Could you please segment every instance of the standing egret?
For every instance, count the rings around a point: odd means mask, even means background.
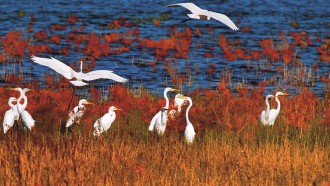
[[[269,118],[268,116],[269,121],[269,125],[274,125],[274,123],[280,111],[281,105],[280,100],[279,102],[278,96],[287,96],[290,94],[283,92],[277,92],[275,95],[275,99],[277,103],[277,108],[275,109],[271,109],[269,112]]]
[[[181,99],[183,99],[183,98],[189,102],[189,105],[186,110],[186,120],[187,124],[185,130],[185,136],[187,143],[191,144],[192,143],[193,143],[195,137],[195,133],[196,134],[193,126],[189,119],[189,111],[192,106],[192,99],[190,97],[180,96]]]
[[[114,106],[112,106],[108,109],[108,113],[107,113],[100,118],[95,122],[93,126],[94,126],[94,130],[93,135],[95,136],[99,136],[104,132],[108,130],[111,126],[111,125],[114,121],[116,117],[115,109],[116,110],[121,110],[123,109],[119,109]]]
[[[13,102],[17,102],[17,99],[14,97],[10,97],[8,103],[8,104],[11,108],[8,110],[6,112],[4,116],[3,125],[3,130],[4,134],[11,128],[12,128],[15,122],[15,118],[18,116],[15,116],[15,112],[17,112],[18,113],[16,105],[13,104]]]
[[[261,124],[265,125],[269,125],[269,117],[270,105],[268,101],[270,99],[276,97],[273,95],[267,95],[265,99],[266,105],[266,110],[264,110],[261,112],[260,119]]]
[[[68,79],[72,79],[74,78],[77,80],[71,80],[70,83],[71,83],[75,86],[84,86],[89,84],[82,81],[84,80],[86,81],[90,81],[98,79],[111,79],[118,82],[124,82],[128,81],[128,80],[119,76],[108,70],[97,70],[86,73],[83,73],[82,70],[83,66],[83,62],[81,60],[80,72],[77,72],[73,70],[73,69],[62,62],[56,59],[51,57],[51,59],[38,57],[34,56],[31,56],[32,61],[41,65],[47,66],[47,67],[51,68]]]
[[[90,102],[89,103],[86,99],[82,99],[80,100],[79,101],[78,106],[74,107],[74,108],[69,114],[69,115],[66,125],[67,128],[71,126],[75,123],[79,124],[80,120],[80,119],[84,114],[86,111],[86,106],[85,108],[84,104],[94,104]]]
[[[181,98],[182,96],[182,94],[176,94],[175,98],[174,99],[174,107],[178,108],[176,109],[178,110],[171,109],[173,110],[170,110],[169,114],[172,119],[176,117],[176,116],[180,114],[181,110],[182,107],[185,101],[186,100]]]
[[[20,115],[22,119],[23,125],[30,130],[35,126],[35,121],[29,113],[25,110],[27,106],[28,100],[25,94],[27,92],[31,90],[27,88],[24,88],[23,90],[20,88],[12,88],[12,90],[15,90],[20,92],[20,97],[18,99],[17,104],[17,108],[18,112]],[[22,105],[20,102],[23,98],[24,102]]]
[[[167,120],[168,118],[167,113],[169,106],[169,100],[167,96],[167,93],[170,91],[177,91],[179,90],[167,87],[164,91],[164,97],[166,101],[166,103],[165,107],[162,108],[152,119],[149,126],[149,131],[156,131],[159,135],[163,135],[165,131],[166,127]]]
[[[178,3],[176,4],[171,4],[166,6],[181,6],[189,10],[193,14],[186,14],[192,19],[201,19],[210,20],[210,18],[216,19],[217,20],[223,23],[235,31],[240,29],[226,16],[226,15],[210,11],[199,8],[199,7],[192,3]]]

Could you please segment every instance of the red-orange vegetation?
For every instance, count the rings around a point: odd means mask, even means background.
[[[218,45],[221,47],[225,47],[229,45],[228,44],[226,36],[225,36],[221,34],[220,33],[218,41]]]
[[[204,54],[205,59],[206,58],[213,58],[215,55],[213,53],[207,52]]]
[[[260,58],[260,51],[256,50],[251,50],[250,53],[251,51],[251,55],[254,60],[259,60]]]
[[[52,47],[51,49],[50,46],[46,45],[29,45],[27,48],[29,55],[36,55],[42,53],[52,53],[53,51]]]
[[[211,75],[211,77],[214,72],[216,68],[216,65],[213,63],[211,63],[211,64],[208,70],[207,69],[207,74]]]
[[[43,31],[39,31],[34,34],[34,38],[38,41],[38,40],[42,41],[46,41],[48,38],[48,37],[45,30],[41,30]]]
[[[261,39],[259,42],[260,46],[263,48],[270,47],[268,48],[273,47],[274,42],[273,39],[269,38],[270,39]]]
[[[51,37],[50,40],[51,43],[60,44],[61,39],[59,35],[55,35]]]
[[[67,22],[70,24],[75,24],[79,21],[79,17],[75,15],[72,15],[67,18]]]
[[[158,19],[152,19],[153,25],[156,26],[160,26],[161,25],[161,21]]]
[[[56,24],[51,24],[50,29],[51,27],[51,30],[57,31],[61,31],[66,30],[66,26],[64,25],[60,25],[62,24],[54,23]]]
[[[4,38],[1,39],[1,42],[5,52],[9,58],[13,58],[17,57],[18,59],[15,60],[20,61],[22,58],[23,60],[24,52],[25,50],[28,45],[29,41],[28,39],[25,40],[21,39],[21,36],[23,36],[22,31],[9,31]]]
[[[201,32],[199,28],[198,27],[195,31],[194,29],[194,34],[195,36],[199,36],[200,37],[201,36]]]
[[[247,27],[244,27],[241,29],[242,33],[245,33],[251,29],[250,26],[245,26]]]
[[[319,114],[320,110],[320,99],[312,92],[306,87],[304,87],[301,91],[301,93],[292,97],[291,99],[282,99],[281,102],[283,106],[281,108],[281,114],[282,114],[287,118],[287,122],[291,125],[297,126],[300,127],[304,127],[308,126],[308,124],[309,120]]]
[[[69,50],[70,50],[70,46],[65,46],[67,47],[64,47],[60,49],[60,53],[66,56],[69,56],[70,55]]]

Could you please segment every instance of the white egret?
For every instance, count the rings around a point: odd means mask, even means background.
[[[27,106],[28,100],[25,94],[27,92],[31,90],[27,88],[24,88],[23,90],[20,88],[12,88],[12,90],[15,90],[20,92],[20,97],[18,98],[17,105],[17,109],[20,116],[22,120],[24,126],[30,130],[35,126],[35,121],[29,113],[25,110]],[[24,102],[22,105],[20,102],[23,98]]]
[[[116,117],[115,109],[116,110],[121,110],[123,109],[119,109],[114,106],[112,106],[108,109],[108,113],[107,113],[97,120],[93,125],[94,129],[93,135],[95,136],[99,136],[104,132],[108,130],[111,126],[111,125],[114,121]]]
[[[82,81],[84,80],[86,81],[90,81],[98,79],[111,79],[118,82],[124,82],[128,81],[128,80],[115,74],[111,71],[107,70],[97,70],[86,73],[82,72],[83,63],[81,60],[80,72],[77,72],[73,70],[73,69],[62,62],[56,59],[51,57],[51,59],[38,57],[34,56],[31,56],[32,61],[41,65],[47,66],[47,67],[51,68],[68,79],[72,79],[74,78],[77,80],[71,80],[70,83],[71,83],[75,86],[84,86],[89,84]]]
[[[169,100],[167,96],[167,93],[170,91],[177,91],[179,90],[167,87],[164,91],[164,97],[166,101],[166,103],[165,107],[162,108],[152,119],[149,126],[149,131],[156,131],[159,135],[163,135],[165,131],[166,127],[167,120],[168,118],[167,113],[169,106]]]
[[[185,101],[185,99],[181,98],[182,96],[182,94],[176,94],[174,101],[174,107],[178,108],[176,109],[178,110],[171,109],[173,110],[170,110],[169,114],[172,119],[176,116],[180,114],[182,107]]]
[[[69,115],[66,125],[67,128],[71,126],[75,123],[79,124],[80,120],[80,119],[84,114],[86,111],[86,106],[85,108],[84,104],[94,104],[90,102],[89,103],[86,99],[82,99],[80,100],[79,101],[78,106],[74,107],[74,108],[69,114]]]
[[[186,14],[192,19],[201,19],[210,20],[210,18],[216,19],[217,20],[223,23],[232,29],[236,31],[236,30],[240,30],[239,29],[226,15],[214,12],[199,8],[199,7],[192,3],[179,3],[175,4],[171,4],[166,6],[181,6],[189,10],[193,14]]]
[[[4,134],[11,128],[12,128],[15,122],[15,118],[17,117],[15,114],[16,111],[18,113],[16,105],[13,104],[13,102],[17,102],[17,99],[14,97],[10,97],[8,103],[8,104],[11,108],[8,110],[6,112],[4,116],[3,125],[3,130]]]
[[[185,130],[185,136],[187,143],[191,144],[192,143],[193,143],[195,137],[195,133],[196,134],[193,126],[189,119],[189,111],[192,106],[192,99],[190,97],[180,96],[181,99],[183,99],[183,98],[189,102],[189,106],[187,107],[186,114],[186,120],[187,124]]]
[[[269,112],[269,117],[268,115],[269,122],[268,120],[269,124],[270,125],[274,125],[274,123],[279,113],[281,108],[281,104],[278,98],[278,96],[287,96],[290,94],[283,92],[277,92],[275,95],[275,99],[277,103],[277,108],[275,109],[271,109]]]
[[[267,95],[265,99],[266,105],[266,110],[264,110],[261,112],[260,119],[261,124],[266,125],[270,124],[269,123],[268,120],[269,122],[269,117],[270,105],[268,101],[270,99],[276,97],[273,95]]]

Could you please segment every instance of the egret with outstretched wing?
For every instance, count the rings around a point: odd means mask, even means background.
[[[89,84],[85,82],[82,81],[90,81],[98,79],[110,79],[119,82],[124,82],[128,81],[128,80],[115,74],[111,71],[107,70],[97,70],[86,73],[82,72],[83,63],[81,60],[80,72],[75,72],[72,68],[60,61],[54,58],[44,58],[33,56],[31,58],[34,62],[44,66],[46,66],[54,70],[58,73],[62,75],[66,78],[70,80],[70,84],[71,83],[75,86],[84,86]],[[71,80],[72,79],[76,78],[75,79],[77,80]]]
[[[226,15],[215,12],[214,12],[199,8],[199,7],[192,3],[179,3],[175,4],[171,4],[166,6],[181,6],[191,11],[192,14],[186,14],[192,19],[203,19],[210,20],[210,18],[216,19],[229,27],[234,30],[239,30],[239,29]]]

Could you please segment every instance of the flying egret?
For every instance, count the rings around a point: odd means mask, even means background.
[[[283,92],[277,92],[275,95],[275,99],[277,103],[277,108],[275,109],[271,109],[269,112],[268,120],[269,124],[270,125],[274,125],[274,123],[280,111],[281,106],[280,99],[279,101],[278,96],[287,96],[290,94]]]
[[[216,19],[217,20],[223,23],[232,29],[236,31],[236,30],[240,30],[239,29],[226,15],[210,11],[199,8],[199,7],[192,3],[179,3],[175,4],[171,4],[166,6],[181,6],[189,10],[193,14],[186,14],[192,19],[201,19],[210,20],[210,18]]]
[[[269,123],[268,120],[269,122],[269,117],[270,105],[268,101],[270,99],[276,97],[273,95],[267,95],[265,99],[266,105],[266,110],[264,110],[261,112],[260,119],[261,124],[266,125],[270,124]]]
[[[108,109],[108,113],[107,113],[100,118],[95,122],[93,126],[94,126],[94,130],[93,135],[95,136],[99,136],[104,132],[108,130],[111,126],[111,125],[114,121],[116,117],[115,109],[116,110],[121,110],[123,109],[119,109],[114,106],[112,106]]]
[[[94,104],[90,102],[89,103],[86,99],[82,99],[80,100],[79,101],[78,106],[74,107],[74,108],[69,114],[69,115],[66,125],[67,128],[71,126],[75,123],[79,124],[80,120],[80,119],[84,114],[86,111],[86,106],[85,108],[84,104]]]
[[[165,131],[166,127],[167,120],[168,118],[167,113],[169,106],[169,100],[167,96],[167,93],[170,91],[174,92],[179,90],[167,87],[164,91],[164,97],[166,101],[166,103],[165,107],[162,108],[152,119],[149,126],[149,131],[156,131],[159,135],[163,135]]]
[[[85,82],[82,80],[89,81],[90,81],[98,79],[111,79],[118,82],[124,82],[128,81],[128,80],[115,74],[111,71],[107,70],[97,70],[86,73],[83,73],[82,70],[83,66],[83,62],[81,60],[80,71],[81,72],[77,72],[73,70],[73,69],[62,62],[56,59],[51,57],[51,59],[38,57],[34,56],[31,56],[32,61],[41,65],[47,66],[47,67],[51,68],[68,79],[72,79],[74,78],[77,80],[71,80],[70,83],[71,83],[75,86],[84,86],[89,84]]]
[[[17,118],[17,116],[15,114],[16,111],[18,113],[16,105],[13,104],[13,102],[17,102],[17,99],[14,97],[10,97],[8,103],[8,104],[11,108],[8,110],[6,112],[4,116],[3,125],[3,130],[4,134],[11,128],[12,128],[15,122],[15,118]]]
[[[185,101],[185,99],[181,98],[182,96],[182,94],[176,94],[175,98],[174,99],[174,107],[178,108],[176,109],[178,110],[171,109],[173,110],[170,110],[169,114],[171,118],[174,118],[175,116],[180,114],[181,110],[182,107]]]
[[[35,126],[35,121],[29,113],[25,110],[27,106],[28,100],[26,95],[24,94],[29,91],[31,90],[27,88],[24,88],[23,90],[20,88],[12,88],[10,89],[18,91],[20,92],[20,96],[17,101],[17,108],[18,112],[22,119],[23,125],[30,130]],[[23,98],[24,102],[22,105],[20,102]]]
[[[186,99],[189,103],[189,106],[187,107],[186,114],[186,120],[187,124],[185,130],[185,136],[187,143],[191,144],[192,143],[193,143],[195,137],[195,133],[196,134],[193,126],[189,119],[189,111],[192,106],[192,99],[190,97],[180,96],[181,98],[185,98],[185,101]]]

